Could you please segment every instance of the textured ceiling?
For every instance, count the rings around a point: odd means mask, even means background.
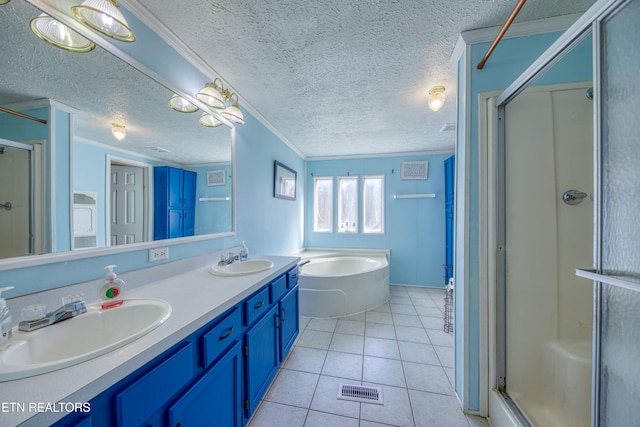
[[[439,132],[445,123],[456,123],[456,67],[449,60],[459,33],[465,30],[502,25],[515,6],[516,0],[240,0],[233,1],[195,0],[178,4],[168,0],[138,0],[141,4],[237,90],[242,100],[250,104],[289,141],[308,157],[454,149],[455,132]],[[528,21],[585,11],[594,0],[528,0],[515,22]],[[431,86],[446,85],[447,102],[439,112],[433,112],[426,107],[426,93]]]
[[[123,5],[136,3],[157,19],[213,69],[212,78],[219,76],[239,92],[241,105],[249,105],[305,156],[313,157],[453,150],[456,132],[439,132],[443,125],[456,122],[456,66],[449,60],[460,31],[502,25],[514,7],[517,0],[233,0],[193,0],[185,3],[166,0],[122,0]],[[28,21],[40,12],[22,0],[14,0],[0,8],[3,36],[0,40],[0,105],[39,98],[51,98],[86,112],[78,115],[78,133],[93,139],[187,165],[220,158],[214,147],[229,141],[226,129],[204,129],[196,123],[198,115],[181,115],[166,108],[166,99],[172,94],[98,48],[90,54],[70,54],[40,42],[28,29]],[[585,11],[595,0],[529,0],[515,21],[522,22]],[[438,113],[426,107],[426,92],[434,85],[446,85],[447,103]],[[108,125],[114,120],[126,123],[129,135],[123,143],[114,142]],[[173,153],[159,155],[143,149],[149,146],[169,147]],[[103,133],[90,132],[85,130],[98,125]]]

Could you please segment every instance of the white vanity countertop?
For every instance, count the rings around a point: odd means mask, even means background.
[[[54,404],[58,402],[85,403],[185,338],[267,283],[295,266],[300,258],[291,257],[259,256],[273,261],[274,267],[267,271],[237,277],[218,277],[208,273],[209,265],[127,291],[124,298],[158,298],[166,301],[172,306],[172,313],[167,321],[154,330],[131,343],[97,358],[56,371],[22,379],[0,383],[0,426],[24,425],[29,426],[49,425],[68,414],[54,411],[55,407],[48,412],[37,413],[32,409],[34,404]]]

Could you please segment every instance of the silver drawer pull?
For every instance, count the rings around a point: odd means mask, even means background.
[[[264,301],[261,301],[255,305],[254,308],[254,309],[258,309],[262,307],[264,305]]]

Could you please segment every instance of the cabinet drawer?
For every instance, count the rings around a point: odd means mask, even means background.
[[[257,319],[264,313],[268,310],[270,306],[269,301],[269,292],[270,290],[268,285],[259,292],[259,293],[248,299],[245,303],[246,321],[246,325],[250,324]]]
[[[287,277],[283,275],[279,278],[273,282],[272,282],[270,286],[271,290],[271,303],[275,303],[286,293],[287,289]]]
[[[194,361],[194,347],[193,343],[189,343],[161,364],[116,395],[116,408],[119,426],[139,426],[146,420],[194,377],[195,372]]]
[[[288,289],[292,289],[294,287],[298,284],[298,267],[296,267],[288,272],[287,273],[287,287]]]
[[[242,327],[241,312],[240,308],[236,307],[229,315],[210,331],[203,336],[203,352],[204,368],[208,367],[221,353],[227,347],[234,342],[241,332]]]

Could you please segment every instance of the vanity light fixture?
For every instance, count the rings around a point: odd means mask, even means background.
[[[126,42],[131,42],[135,41],[135,36],[129,27],[125,18],[118,8],[116,0],[85,0],[80,5],[72,6],[71,10],[76,19],[85,25],[98,32],[114,39]]]
[[[118,141],[122,141],[126,136],[126,130],[124,125],[115,123],[112,123],[112,134]]]
[[[231,106],[224,109],[220,114],[222,116],[234,123],[241,124],[246,124],[244,119],[243,114],[239,107],[237,94],[233,93],[230,95],[230,99],[232,102]],[[235,101],[233,100],[233,96],[235,96]]]
[[[215,78],[214,82],[205,84],[204,88],[200,92],[194,95],[196,98],[205,104],[213,108],[220,109],[224,109],[226,106],[225,100],[223,96],[216,83],[219,79]]]
[[[176,94],[175,94],[169,99],[168,104],[173,110],[184,113],[192,113],[198,111],[199,108],[192,104],[188,101],[182,97]]]
[[[222,122],[213,116],[205,112],[202,115],[199,119],[199,123],[204,126],[207,127],[217,127],[223,124],[222,123]]]
[[[445,97],[444,93],[445,91],[445,86],[434,86],[429,90],[428,95],[428,105],[431,110],[436,111],[440,110],[443,105],[445,101]]]
[[[30,27],[33,33],[41,39],[52,45],[65,50],[73,52],[89,52],[95,48],[95,44],[81,35],[74,31],[66,25],[43,13],[30,21]]]
[[[236,93],[230,92],[228,88],[225,88],[222,82],[218,77],[211,83],[207,83],[201,92],[194,96],[211,107],[224,110],[219,114],[234,123],[239,124],[246,124],[238,102],[238,97]],[[231,101],[231,105],[227,107],[227,102]]]

